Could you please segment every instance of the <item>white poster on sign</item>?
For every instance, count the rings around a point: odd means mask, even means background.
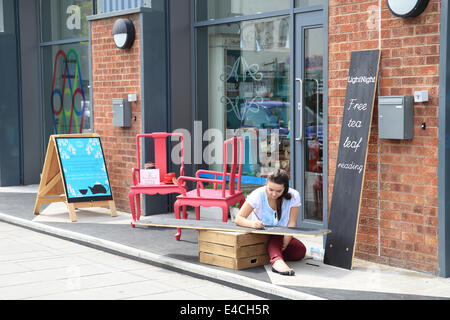
[[[141,169],[140,172],[140,184],[160,184],[160,173],[159,169]]]

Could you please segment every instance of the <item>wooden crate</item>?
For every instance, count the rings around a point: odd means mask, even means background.
[[[270,235],[248,233],[199,230],[199,240],[198,244],[199,252],[199,262],[234,269],[243,269],[268,264],[270,260],[267,251],[267,245]]]

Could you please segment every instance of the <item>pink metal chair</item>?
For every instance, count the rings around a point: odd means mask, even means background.
[[[224,142],[224,159],[223,172],[204,170],[197,170],[195,177],[180,176],[177,182],[182,183],[187,180],[197,182],[196,189],[180,194],[174,204],[175,217],[180,220],[180,207],[183,207],[183,218],[186,219],[187,217],[184,213],[186,206],[193,206],[195,209],[196,219],[200,220],[200,206],[206,207],[210,207],[214,206],[222,208],[222,221],[227,223],[228,217],[228,211],[230,206],[239,203],[241,207],[246,200],[241,189],[242,162],[243,152],[243,141],[242,137],[234,137]],[[232,151],[231,168],[230,172],[227,172],[227,145],[231,146]],[[205,189],[202,182],[214,183],[213,189]],[[202,173],[214,175],[214,179],[204,178],[199,178]],[[181,230],[179,227],[175,236],[177,240],[180,240],[181,234]],[[239,162],[238,164],[237,157],[238,143],[239,145]],[[216,188],[218,184],[221,185],[221,189]],[[237,188],[235,188],[235,180],[237,180]],[[229,182],[227,189],[227,177]],[[220,180],[217,176],[221,176]],[[238,167],[238,173],[236,173]]]
[[[129,198],[133,222],[131,224],[134,228],[134,222],[140,219],[141,210],[140,201],[140,194],[155,195],[155,194],[186,193],[186,183],[180,183],[176,184],[163,182],[163,179],[167,172],[167,162],[166,141],[168,137],[179,136],[181,145],[181,153],[180,176],[184,175],[184,161],[183,138],[182,133],[176,133],[156,132],[149,134],[138,134],[136,137],[137,168],[133,168],[132,171],[133,184],[130,188],[129,194]],[[161,182],[158,184],[141,184],[140,181],[141,160],[140,153],[140,138],[148,138],[146,137],[154,138],[155,169],[159,169]],[[184,206],[183,211],[183,215],[186,219],[186,209]],[[135,206],[135,201],[136,199],[137,213]]]

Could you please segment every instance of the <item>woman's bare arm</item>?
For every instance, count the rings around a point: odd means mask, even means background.
[[[235,223],[240,226],[245,227],[260,229],[264,228],[264,224],[260,221],[252,221],[247,219],[248,217],[254,209],[249,203],[245,202],[237,214],[235,219]]]

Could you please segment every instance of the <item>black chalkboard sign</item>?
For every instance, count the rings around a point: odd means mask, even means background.
[[[353,263],[355,239],[358,224],[361,194],[365,169],[367,152],[367,146],[372,118],[376,86],[377,86],[380,55],[380,50],[370,50],[352,52],[347,82],[346,94],[335,176],[328,227],[332,231],[327,236],[325,250],[324,263],[342,268],[351,269]]]

